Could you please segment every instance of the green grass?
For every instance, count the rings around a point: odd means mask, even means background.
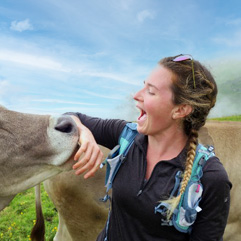
[[[0,241],[26,241],[31,240],[30,237],[31,230],[35,222],[36,218],[35,205],[35,201],[34,188],[30,189],[17,195],[13,200],[10,205],[3,210],[0,214]],[[43,188],[43,186],[41,186],[42,207],[45,220],[45,225],[46,233],[45,235],[46,241],[52,241],[57,230],[58,222],[58,216],[56,210],[54,206],[50,200],[46,192]]]
[[[233,115],[235,116],[230,116],[218,118],[211,118],[211,120],[215,120],[226,121],[241,121],[241,115]]]

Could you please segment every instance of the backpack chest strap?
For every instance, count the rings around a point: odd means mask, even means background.
[[[216,155],[213,151],[213,147],[209,147],[207,148],[200,144],[197,146],[195,158],[193,164],[191,176],[184,193],[182,195],[178,206],[174,212],[171,220],[166,220],[166,214],[167,210],[170,210],[170,205],[164,201],[159,204],[159,205],[155,207],[155,213],[160,213],[162,218],[162,225],[174,226],[178,231],[186,233],[191,232],[191,227],[195,220],[198,212],[202,210],[198,205],[202,197],[203,187],[200,180],[203,175],[203,168],[206,163],[211,157]],[[180,190],[180,185],[182,178],[182,171],[177,171],[175,178],[175,184],[170,196],[170,198],[174,196],[177,192],[177,189]]]

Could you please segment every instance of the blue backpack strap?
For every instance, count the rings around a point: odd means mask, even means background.
[[[155,208],[155,213],[161,213],[163,218],[162,221],[162,225],[169,225],[169,226],[173,225],[178,231],[186,233],[191,232],[191,226],[194,222],[197,216],[197,212],[201,211],[198,205],[201,199],[203,188],[200,180],[203,175],[203,168],[207,161],[211,157],[216,155],[213,151],[215,149],[211,146],[207,148],[200,144],[197,146],[195,158],[193,164],[191,176],[185,191],[183,195],[182,193],[181,199],[177,208],[174,212],[171,220],[165,220],[165,214],[167,210],[170,207],[168,203],[162,202]],[[172,190],[171,197],[177,191],[177,185],[180,191],[180,171],[178,171],[175,178],[176,180],[173,191]]]
[[[128,152],[133,143],[136,136],[138,134],[137,129],[137,124],[135,123],[127,123],[124,128],[119,138],[118,145],[111,150],[108,156],[105,161],[100,165],[101,169],[105,164],[107,165],[106,170],[105,187],[106,185],[106,193],[105,197],[100,200],[106,202],[107,200],[111,201],[111,197],[109,196],[108,191],[112,188],[112,184],[117,173],[122,163],[123,163]],[[111,209],[111,207],[109,204],[109,210],[108,217],[106,225],[106,235],[104,241],[108,240],[107,236],[108,232]]]
[[[137,123],[127,123],[122,132],[119,138],[119,142],[120,148],[119,154],[123,154],[124,158],[126,156],[130,148],[133,143],[136,136],[138,134],[137,129]]]
[[[183,193],[177,209],[173,215],[172,221],[175,228],[181,232],[190,233],[192,228],[192,225],[195,221],[198,213],[202,209],[198,206],[202,196],[203,188],[202,184],[201,184],[200,180],[203,175],[203,168],[206,163],[211,157],[216,155],[213,151],[213,147],[206,148],[202,144],[198,144],[195,157],[193,164],[191,176],[187,186],[184,193]]]
[[[161,225],[164,226],[172,226],[172,220],[167,220],[167,210],[170,209],[170,204],[163,202],[162,202],[156,206],[155,209],[155,213],[160,213],[162,217],[161,221],[162,221]],[[173,189],[170,195],[170,198],[174,197],[174,196],[177,192],[179,190],[181,181],[183,177],[183,172],[178,170],[175,176],[175,184]]]
[[[198,144],[197,149],[196,147],[196,152],[194,161],[192,169],[191,178],[189,178],[193,181],[197,181],[200,180],[203,174],[203,168],[207,161],[210,157],[215,156],[214,150],[215,149],[211,146],[206,147],[201,144]]]
[[[107,170],[106,174],[105,185],[107,188],[107,192],[112,188],[112,184],[115,177],[121,165],[124,161],[127,154],[134,141],[135,137],[137,134],[137,124],[135,123],[127,123],[124,128],[119,138],[119,145],[116,146],[109,154],[106,161],[107,163]]]
[[[101,164],[101,169],[105,164],[107,165],[106,172],[105,185],[107,189],[107,193],[112,187],[112,184],[115,177],[128,152],[134,141],[135,137],[137,134],[137,124],[135,123],[127,123],[124,128],[119,138],[118,145],[113,148],[110,152],[108,156],[105,161]]]

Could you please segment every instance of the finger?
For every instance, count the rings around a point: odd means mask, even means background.
[[[88,162],[91,157],[92,153],[92,149],[90,146],[84,154],[82,158],[74,165],[73,164],[73,169],[81,168],[88,163]]]
[[[89,170],[90,169],[94,166],[95,166],[95,164],[98,159],[99,155],[103,154],[102,153],[100,149],[98,148],[100,147],[96,148],[98,150],[93,150],[92,154],[88,162],[89,166]]]
[[[73,170],[81,169],[87,162],[84,158],[82,161],[82,159],[79,161],[74,165],[73,165],[72,169],[73,167]]]
[[[89,164],[87,163],[85,163],[82,167],[78,168],[75,173],[77,175],[79,175],[85,172],[89,169]]]
[[[86,152],[87,148],[87,143],[85,143],[82,145],[81,146],[75,155],[74,158],[75,161],[79,160],[80,156],[85,152]]]
[[[95,173],[99,170],[99,167],[101,162],[102,161],[98,162],[99,163],[95,166],[83,176],[85,177],[83,178],[87,179],[91,177],[94,177]]]
[[[74,169],[78,169],[75,173],[78,175],[83,173],[92,168],[92,163],[91,165],[88,161],[88,159],[84,159],[84,160],[80,162],[82,163],[78,165],[78,167],[76,167],[77,165],[75,163],[74,168]]]
[[[84,176],[85,180],[86,179],[90,177],[93,177],[95,173],[99,170],[101,162],[102,162],[103,158],[103,154],[102,152],[98,155],[98,159],[97,157],[94,167],[93,165],[91,169],[89,169],[89,170]]]
[[[98,156],[96,158],[96,154],[93,153],[93,157],[90,158],[93,158],[94,161],[90,162],[86,162],[83,166],[76,171],[77,176],[78,175],[83,173],[87,171],[87,170],[91,170],[93,167],[96,161],[97,160],[99,159]]]

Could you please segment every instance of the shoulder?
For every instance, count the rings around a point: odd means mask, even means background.
[[[218,200],[221,202],[229,198],[230,194],[230,190],[232,187],[232,185],[230,181],[227,173],[225,169],[219,159],[215,156],[212,156],[207,162],[203,169],[203,177],[201,178],[201,182],[203,186],[203,197],[201,203],[208,205],[213,206],[217,205]]]
[[[224,167],[218,157],[214,156],[208,159],[203,169],[203,176],[201,180],[206,183],[207,182],[216,182],[220,181],[225,182],[229,182],[228,174],[227,173]]]
[[[215,155],[208,160],[203,169],[203,175],[201,179],[201,182],[203,186],[203,191],[202,198],[199,205],[202,211],[198,213],[197,218],[193,226],[190,240],[220,240],[223,234],[227,221],[229,211],[230,203],[230,194],[231,184],[228,178],[228,176],[222,164]]]

